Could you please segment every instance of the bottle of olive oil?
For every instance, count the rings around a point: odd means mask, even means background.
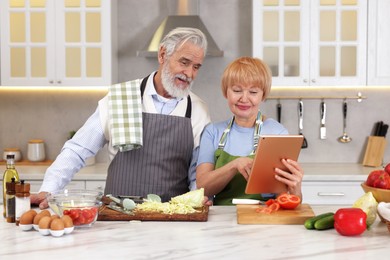
[[[6,217],[6,192],[7,192],[6,188],[6,184],[7,182],[11,182],[13,177],[15,180],[15,182],[19,182],[19,176],[14,164],[14,155],[7,155],[7,158],[6,169],[3,176],[3,216]]]

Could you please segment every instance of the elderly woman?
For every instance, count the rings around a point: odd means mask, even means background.
[[[259,134],[288,134],[287,130],[274,119],[264,117],[260,111],[260,105],[267,98],[271,88],[271,74],[268,66],[259,59],[248,57],[241,57],[229,64],[222,75],[222,92],[233,115],[230,119],[220,122],[211,124],[206,127],[202,135],[196,173],[197,177],[196,183],[198,188],[203,187],[207,196],[214,197],[214,205],[232,205],[232,198],[249,198],[265,200],[271,194],[245,194],[245,187],[253,164],[254,146],[254,135]],[[298,162],[288,159],[281,162],[286,166],[289,172],[276,168],[275,171],[277,180],[287,185],[289,193],[302,197],[301,184],[304,172]],[[255,133],[257,123],[259,132]]]

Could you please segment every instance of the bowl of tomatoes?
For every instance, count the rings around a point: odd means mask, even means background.
[[[51,194],[49,194],[47,198],[49,206],[55,213],[61,216],[65,215],[69,215],[72,219],[75,227],[90,227],[96,222],[99,212],[99,208],[101,207],[102,203],[101,199],[104,194],[100,191],[90,190],[68,189],[70,190],[65,190]]]
[[[390,202],[390,164],[386,165],[383,169],[378,169],[371,171],[367,178],[365,182],[361,184],[362,188],[363,188],[364,192],[372,192],[373,195],[377,202]]]

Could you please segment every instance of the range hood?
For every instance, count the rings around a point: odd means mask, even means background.
[[[206,56],[223,56],[223,52],[218,47],[216,43],[208,31],[197,13],[198,13],[198,0],[167,0],[167,4],[169,11],[170,15],[166,17],[157,29],[143,49],[137,52],[137,56],[150,57],[157,57],[158,46],[164,36],[170,31],[178,27],[194,27],[200,29],[204,33],[206,37],[208,42],[208,46]]]

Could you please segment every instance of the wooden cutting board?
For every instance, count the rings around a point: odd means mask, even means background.
[[[188,214],[171,214],[173,215],[159,213],[149,212],[138,212],[132,215],[125,214],[111,209],[103,205],[100,209],[97,221],[129,221],[133,220],[148,221],[193,221],[204,222],[208,220],[208,216],[209,208],[208,206],[204,206],[199,212]]]
[[[269,214],[263,213],[257,213],[255,209],[265,207],[264,205],[237,205],[237,223],[240,224],[283,224],[303,224],[307,219],[316,216],[309,204],[300,204],[296,209],[292,210],[285,210],[281,209],[275,212]]]

